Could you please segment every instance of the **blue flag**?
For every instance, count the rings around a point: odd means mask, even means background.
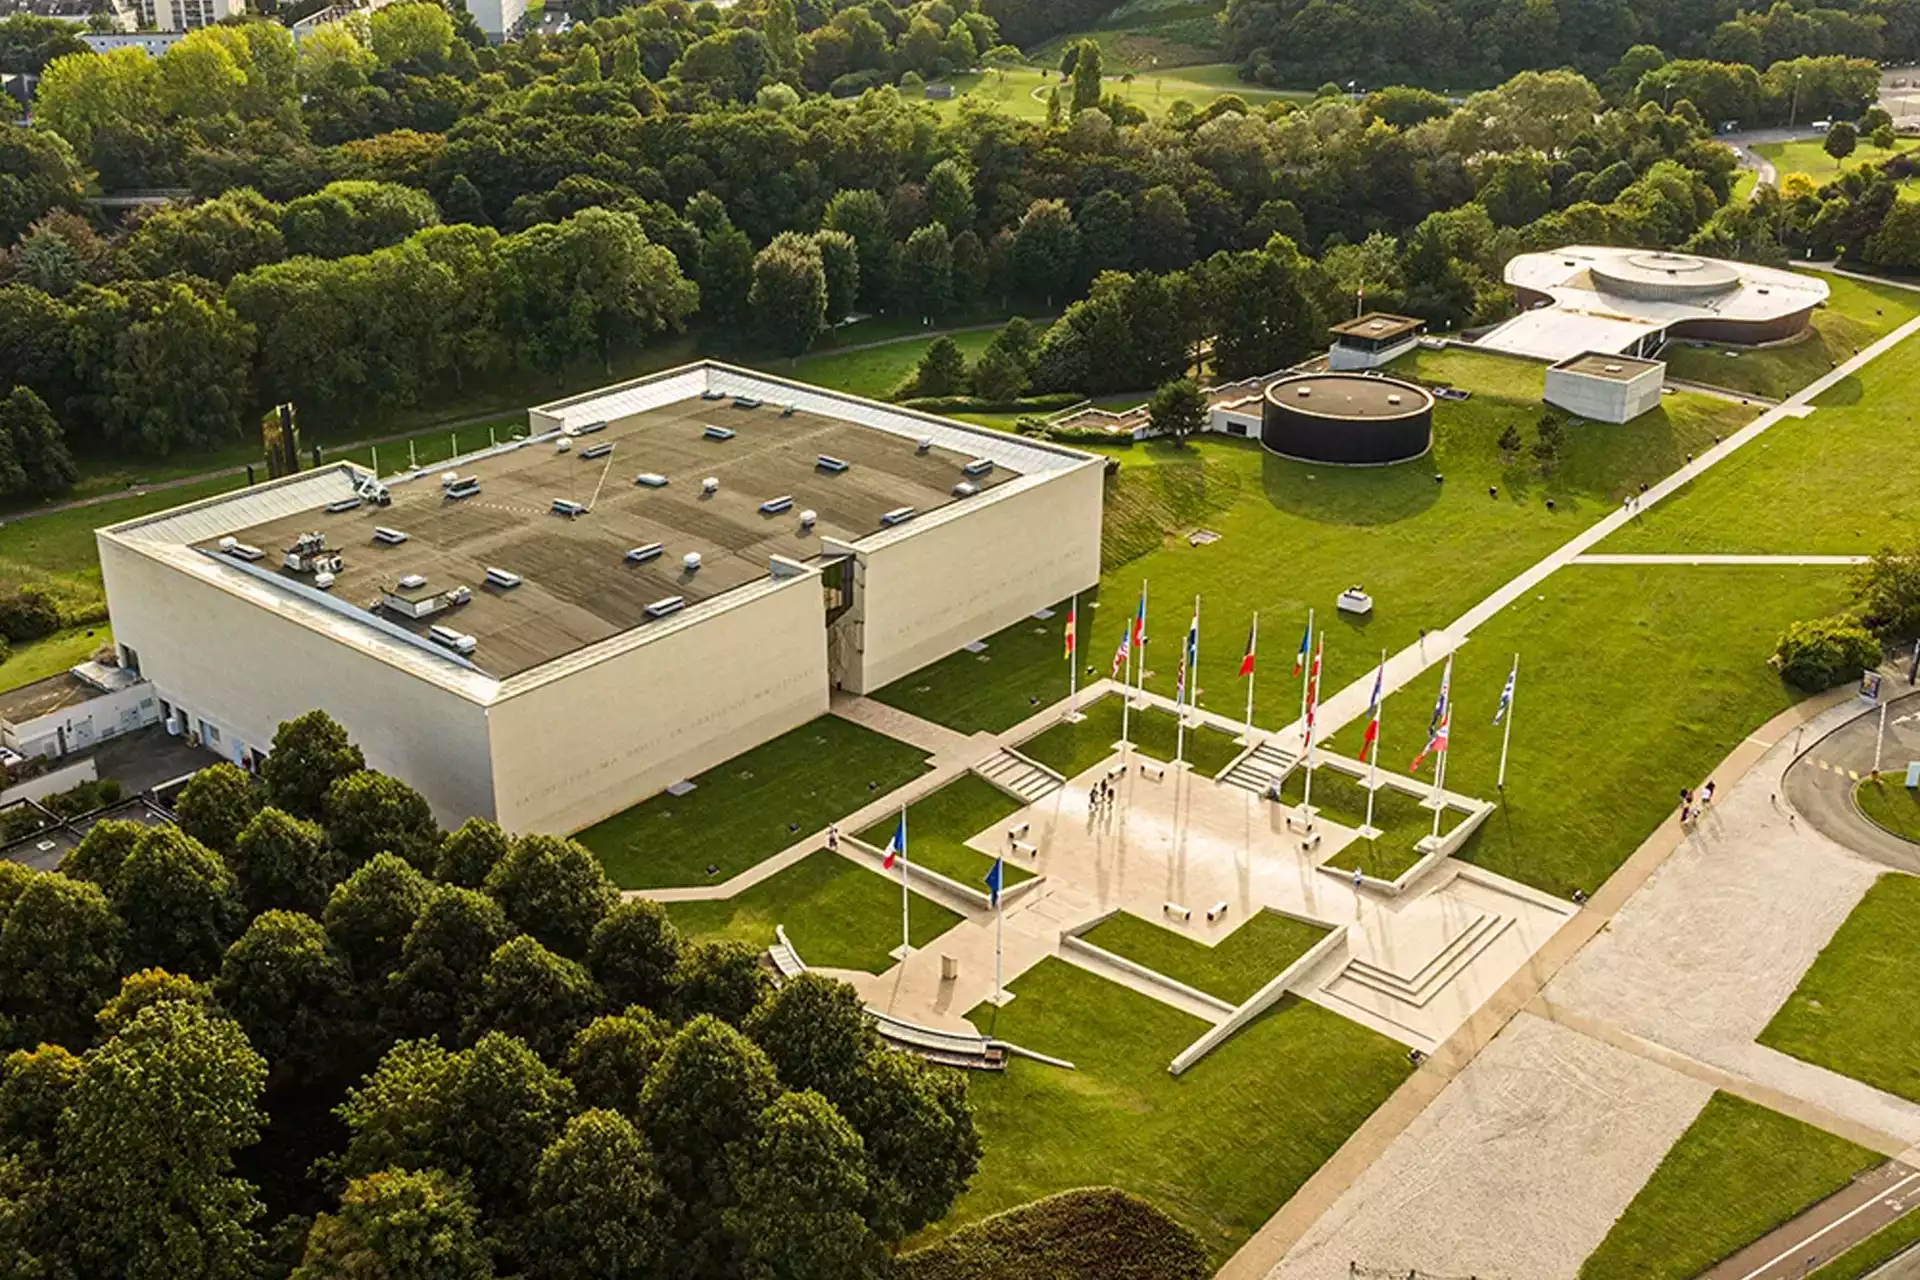
[[[904,809],[900,816],[895,830],[884,852],[883,869],[891,870],[896,860],[906,852],[906,817]]]
[[[989,887],[990,907],[997,907],[1003,883],[1003,858],[996,858],[992,867],[984,879],[984,883]]]

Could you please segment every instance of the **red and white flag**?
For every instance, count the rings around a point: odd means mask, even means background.
[[[1311,748],[1313,742],[1324,649],[1324,636],[1316,642],[1307,678],[1304,743],[1303,751]]]
[[[1376,748],[1379,733],[1380,713],[1383,688],[1384,661],[1376,672],[1376,681],[1372,691],[1369,709],[1369,719],[1364,732],[1359,757],[1364,762],[1368,762],[1371,752]]]
[[[1430,730],[1430,738],[1410,767],[1410,772],[1416,772],[1429,755],[1447,751],[1451,711],[1450,695],[1451,659],[1450,655],[1445,668]]]

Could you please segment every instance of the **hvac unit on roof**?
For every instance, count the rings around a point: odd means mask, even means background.
[[[443,625],[435,624],[429,628],[429,636],[434,642],[463,655],[473,653],[477,647],[477,640],[472,636]]]
[[[387,545],[396,545],[407,542],[409,535],[403,531],[383,526],[375,526],[372,535],[374,541]]]
[[[661,618],[685,608],[685,599],[681,596],[670,596],[645,606],[645,613],[651,618]]]
[[[398,580],[398,588],[405,590],[417,590],[426,586],[427,580],[424,576],[416,573],[410,573],[401,576]]]
[[[653,488],[665,487],[669,482],[666,476],[658,473],[646,472],[637,476],[635,482],[637,486]]]
[[[796,404],[790,402],[784,404],[781,409],[780,417],[787,418],[794,416],[797,408]]]
[[[655,542],[634,547],[626,553],[625,558],[629,563],[643,563],[658,558],[664,551],[663,543]]]
[[[807,530],[812,529],[817,521],[817,512],[811,509],[801,511],[799,519],[802,529]]]
[[[523,577],[516,573],[495,567],[486,567],[485,572],[485,580],[487,584],[506,589],[516,587],[522,583]]]
[[[701,552],[687,552],[682,559],[684,571],[690,574],[698,571],[701,566],[702,560]]]
[[[446,603],[453,606],[464,605],[470,602],[472,598],[472,589],[463,584],[449,589],[445,594]]]
[[[587,513],[588,509],[585,504],[568,499],[555,499],[552,503],[551,510],[553,514],[565,516],[570,519]]]
[[[715,401],[727,399],[727,393],[711,388],[702,393],[702,399],[708,401]]]
[[[782,495],[764,501],[758,505],[761,514],[766,515],[777,514],[791,509],[794,501],[792,495]]]
[[[923,454],[929,452],[934,446],[934,440],[930,437],[921,437],[917,443],[917,452]]]
[[[984,475],[992,471],[995,465],[991,459],[983,458],[976,458],[963,465],[963,472],[970,476],[979,476]]]
[[[847,471],[850,465],[847,461],[828,455],[818,455],[816,465],[818,469],[833,473],[841,473]]]
[[[608,421],[602,420],[575,427],[571,430],[574,435],[584,435],[605,431],[609,425]]]
[[[609,456],[613,452],[613,442],[604,442],[580,450],[578,456],[583,460],[593,460]]]
[[[734,408],[755,409],[761,406],[762,402],[759,398],[736,395],[733,401]]]
[[[563,435],[556,440],[555,447],[556,452],[564,453],[570,451],[572,446],[571,439]]]
[[[734,438],[735,433],[732,429],[710,424],[704,427],[703,436],[708,439],[724,441]]]
[[[315,574],[313,582],[315,587],[323,591],[330,589],[336,580],[336,576],[333,572],[320,571]]]
[[[223,537],[219,542],[219,549],[224,553],[238,559],[249,561],[257,561],[265,557],[265,552],[259,548],[239,541],[232,537]]]
[[[902,523],[912,518],[916,513],[914,508],[910,506],[904,506],[892,510],[882,515],[880,519],[883,526],[894,526]]]
[[[443,488],[450,488],[458,482],[460,478],[458,472],[453,470],[449,470],[442,473],[440,478]]]
[[[338,514],[354,510],[360,507],[364,501],[358,496],[347,497],[327,504],[324,509],[328,514]]]

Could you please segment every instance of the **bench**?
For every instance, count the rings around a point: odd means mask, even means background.
[[[1009,840],[1017,844],[1020,840],[1028,834],[1030,827],[1030,822],[1024,821],[1008,828],[1007,833]]]
[[[1310,815],[1304,818],[1299,818],[1297,811],[1289,814],[1286,820],[1288,830],[1297,830],[1307,833],[1313,832],[1315,828],[1314,818]]]
[[[1116,763],[1109,767],[1106,772],[1106,776],[1109,781],[1125,775],[1127,771],[1128,767],[1125,763]]]
[[[1209,923],[1216,922],[1225,915],[1229,908],[1229,903],[1223,900],[1216,903],[1206,911],[1206,918]]]
[[[1036,859],[1038,850],[1036,845],[1018,840],[1013,840],[1012,845],[1013,851],[1030,859]]]
[[[1311,831],[1301,839],[1299,846],[1302,852],[1311,852],[1319,847],[1322,839],[1321,833]]]
[[[1169,916],[1177,917],[1183,921],[1190,921],[1192,910],[1184,905],[1167,900],[1163,905],[1163,913]]]
[[[1157,781],[1163,781],[1165,776],[1165,766],[1159,763],[1142,760],[1139,766],[1142,776]]]

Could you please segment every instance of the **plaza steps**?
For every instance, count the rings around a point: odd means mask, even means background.
[[[1002,748],[972,767],[974,773],[1029,805],[1035,803],[1064,785],[1064,779],[1057,773],[1008,748]]]
[[[1274,739],[1269,738],[1262,741],[1236,759],[1220,777],[1222,781],[1260,795],[1265,795],[1272,783],[1285,777],[1297,763],[1298,757],[1284,748]]]
[[[1498,939],[1514,922],[1512,918],[1489,912],[1479,914],[1464,930],[1446,943],[1439,952],[1412,974],[1403,975],[1358,958],[1351,960],[1338,979],[1381,994],[1396,1002],[1421,1009],[1444,987]]]

